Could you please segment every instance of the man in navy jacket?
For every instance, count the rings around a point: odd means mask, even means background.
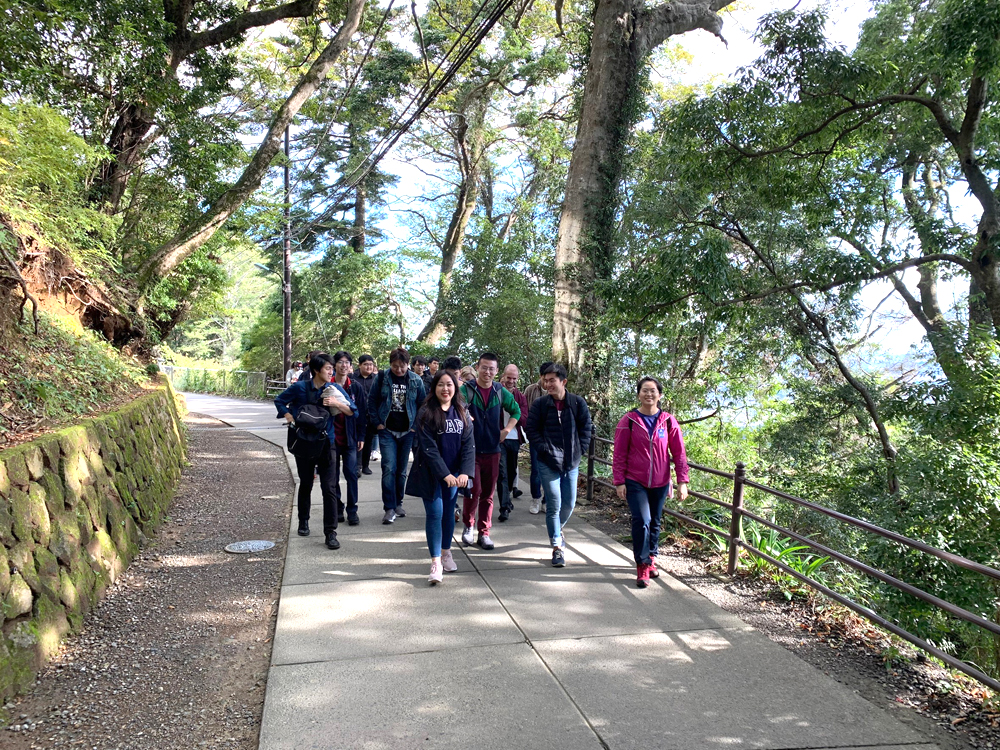
[[[559,568],[565,565],[563,529],[575,508],[579,464],[589,448],[592,432],[592,424],[589,409],[583,398],[566,390],[567,373],[563,365],[555,363],[543,369],[542,384],[546,394],[531,404],[526,425],[528,439],[537,452],[538,470],[546,502],[546,525],[552,547],[552,565]]]
[[[358,508],[358,479],[357,466],[358,452],[363,448],[366,433],[367,411],[366,393],[360,383],[353,380],[348,374],[353,362],[350,353],[346,351],[338,351],[333,356],[335,368],[335,382],[347,392],[357,405],[357,416],[343,414],[335,416],[331,444],[335,458],[334,475],[336,483],[333,490],[337,502],[338,522],[343,522],[344,518],[345,505],[341,498],[339,476],[342,464],[347,491],[346,518],[349,525],[354,526],[359,524]]]

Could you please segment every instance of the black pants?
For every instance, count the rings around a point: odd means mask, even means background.
[[[329,441],[326,441],[317,458],[306,458],[294,456],[300,483],[298,494],[298,518],[300,523],[310,519],[311,495],[314,479],[314,469],[318,471],[323,500],[323,527],[325,535],[335,532],[337,527],[336,497],[334,493],[334,487],[336,483],[335,465]]]
[[[506,509],[513,510],[512,491],[516,485],[517,477],[517,465],[519,450],[519,442],[514,440],[504,440],[501,445],[499,469],[499,477],[497,485],[497,491],[501,510]]]
[[[377,425],[373,425],[369,424],[366,429],[364,444],[361,455],[361,464],[363,469],[369,468],[370,460],[373,447],[374,437],[377,433]]]

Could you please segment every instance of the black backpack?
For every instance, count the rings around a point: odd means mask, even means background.
[[[326,427],[329,411],[317,399],[317,403],[307,403],[301,407],[294,424],[289,426],[287,441],[287,445],[289,452],[298,457],[312,459],[318,458],[328,438]],[[321,389],[319,399],[323,393]]]

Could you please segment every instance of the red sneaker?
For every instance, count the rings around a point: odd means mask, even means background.
[[[637,580],[636,584],[638,588],[646,588],[649,584],[649,566],[642,563],[637,563]]]
[[[656,557],[651,555],[651,562],[649,566],[648,575],[649,578],[654,579],[659,577],[658,569],[656,566]]]

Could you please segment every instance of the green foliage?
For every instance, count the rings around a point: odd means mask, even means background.
[[[0,410],[15,417],[18,424],[35,423],[58,424],[117,402],[137,390],[138,386],[146,381],[146,376],[139,364],[126,358],[95,333],[74,327],[67,318],[49,315],[43,312],[41,316],[40,334],[37,338],[30,332],[28,322],[15,327],[15,340],[5,350],[0,365]],[[0,441],[10,437],[10,424],[0,420]]]
[[[98,273],[114,268],[114,262],[107,249],[116,229],[116,221],[87,206],[86,185],[103,155],[101,150],[88,146],[83,139],[73,133],[67,120],[52,109],[24,104],[12,106],[0,104],[0,211],[22,236],[31,236],[50,247],[55,247],[70,255],[82,268]],[[13,239],[0,227],[0,240],[9,245]]]

